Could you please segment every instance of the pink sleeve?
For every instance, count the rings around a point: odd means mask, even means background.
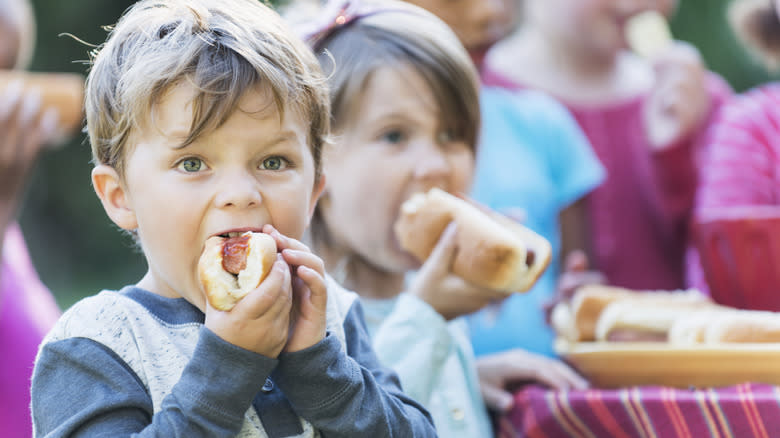
[[[17,224],[12,224],[8,229],[4,237],[3,253],[0,262],[0,306],[11,301],[18,302],[18,308],[24,312],[24,317],[35,333],[44,334],[53,326],[61,312],[51,293],[41,282],[29,256],[21,231]],[[16,316],[22,318],[21,314]]]
[[[697,195],[694,215],[707,209],[712,208],[748,205],[775,204],[773,171],[777,158],[773,156],[772,141],[780,135],[780,114],[776,114],[777,97],[771,98],[764,89],[757,89],[737,98],[724,107],[712,127],[711,142],[705,151]],[[691,242],[686,261],[688,284],[703,291],[708,291],[695,243]]]

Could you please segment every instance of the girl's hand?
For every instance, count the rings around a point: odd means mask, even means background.
[[[274,238],[285,262],[291,267],[292,277],[292,289],[293,305],[291,310],[289,339],[283,351],[290,352],[299,351],[312,346],[324,339],[326,332],[327,286],[325,280],[324,264],[321,258],[314,254],[306,245],[295,239],[283,235],[271,225],[267,223],[262,230]]]
[[[656,79],[655,84],[646,102],[644,109],[645,128],[653,150],[661,150],[687,138],[695,132],[704,120],[709,112],[711,104],[706,84],[706,70],[698,50],[689,44],[677,41],[662,52],[653,61]]]
[[[561,361],[532,353],[519,349],[515,349],[504,352],[477,358],[477,368],[482,395],[488,408],[503,414],[512,408],[514,401],[512,392],[515,387],[527,383],[540,383],[555,389],[584,389],[588,387],[587,381]]]
[[[479,310],[492,302],[506,297],[506,293],[472,285],[459,277],[451,273],[451,266],[457,250],[456,239],[457,228],[454,222],[449,224],[442,234],[431,254],[415,276],[407,292],[416,296],[429,304],[443,317],[447,320]]]
[[[20,201],[25,183],[34,164],[45,144],[54,138],[57,126],[58,113],[53,108],[42,113],[40,92],[25,92],[21,81],[14,81],[0,92],[0,237],[14,217]]]
[[[232,344],[271,358],[276,358],[287,344],[290,321],[290,311],[293,303],[290,268],[281,255],[277,255],[277,259],[268,275],[257,288],[247,294],[228,312],[217,311],[206,299],[206,316],[205,325],[222,339]]]

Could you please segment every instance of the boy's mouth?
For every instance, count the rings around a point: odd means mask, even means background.
[[[226,238],[238,237],[239,236],[243,234],[245,232],[229,232],[225,233],[219,234],[219,237]]]

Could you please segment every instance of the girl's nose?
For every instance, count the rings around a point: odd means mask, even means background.
[[[255,177],[248,172],[242,171],[234,171],[225,175],[221,180],[219,186],[219,191],[215,199],[216,204],[220,208],[247,208],[260,205],[262,198],[258,182]]]
[[[414,175],[416,179],[423,181],[430,181],[437,182],[447,178],[451,171],[450,163],[445,149],[434,142],[423,142],[422,144],[418,144],[412,157],[414,161]]]

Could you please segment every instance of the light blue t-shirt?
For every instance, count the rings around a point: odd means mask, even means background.
[[[523,224],[550,240],[553,250],[553,256],[549,267],[531,291],[523,294],[514,294],[505,300],[498,309],[484,309],[468,318],[473,346],[476,356],[517,348],[552,356],[553,331],[546,323],[542,306],[552,296],[559,271],[560,253],[559,213],[600,184],[605,177],[605,171],[577,123],[565,107],[543,93],[527,90],[515,92],[493,87],[483,87],[481,94],[482,130],[476,163],[476,171],[472,195],[478,201],[500,212],[511,214],[513,210],[524,210],[526,217]]]

